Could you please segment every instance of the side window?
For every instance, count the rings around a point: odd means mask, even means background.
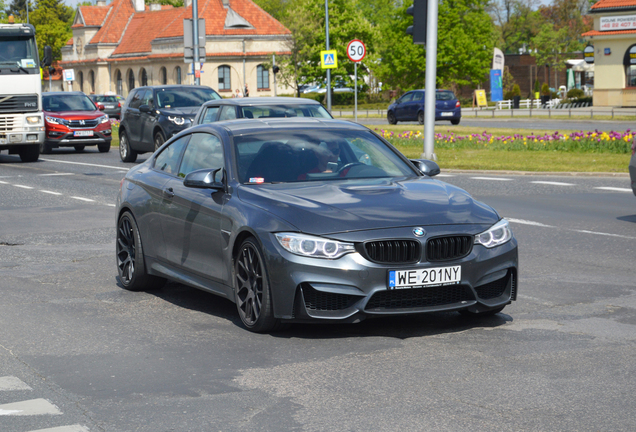
[[[408,93],[406,94],[400,98],[399,102],[402,103],[408,102],[412,100],[413,96],[413,93]]]
[[[413,101],[423,101],[424,99],[424,93],[422,92],[417,92],[415,93],[414,94]]]
[[[224,165],[223,153],[221,141],[216,135],[205,133],[195,133],[190,140],[184,155],[183,160],[178,175],[180,177],[184,177],[190,172],[202,169],[222,168]]]
[[[214,122],[216,119],[219,108],[218,106],[213,106],[207,108],[205,113],[201,121],[201,123],[205,123]]]
[[[219,121],[226,120],[236,119],[236,108],[233,106],[224,106],[222,109],[219,119]]]
[[[175,141],[167,147],[156,157],[154,167],[157,170],[172,174],[176,174],[179,165],[179,161],[182,151],[191,135],[187,135]]]
[[[154,106],[153,95],[153,91],[149,89],[144,92],[144,94],[141,98],[141,104],[139,105],[147,105],[152,109]]]
[[[137,90],[133,94],[129,104],[130,109],[131,108],[138,109],[141,104],[141,93],[143,93],[143,89],[142,91]]]

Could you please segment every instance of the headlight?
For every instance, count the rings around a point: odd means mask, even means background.
[[[98,118],[100,124],[101,123],[105,123],[109,121],[109,119],[108,115],[104,115],[104,116]]]
[[[488,248],[492,248],[503,244],[509,241],[512,237],[512,233],[509,226],[508,220],[502,219],[486,231],[476,235],[475,238],[474,244],[480,244]]]
[[[66,125],[67,123],[67,121],[63,119],[49,116],[45,116],[46,122],[54,124]]]
[[[346,243],[312,236],[294,233],[276,233],[275,236],[282,247],[286,250],[294,254],[304,256],[317,258],[336,259],[348,253],[355,251],[354,245],[350,243]]]
[[[185,118],[176,116],[168,116],[168,118],[169,120],[177,125],[183,125],[185,122]]]
[[[28,116],[27,115],[26,120],[29,125],[35,125],[40,123],[41,117],[39,116]]]

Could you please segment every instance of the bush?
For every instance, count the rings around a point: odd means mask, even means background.
[[[545,96],[551,95],[550,94],[550,89],[548,84],[547,83],[543,83],[541,87],[541,94]]]
[[[584,97],[585,95],[584,91],[580,89],[575,88],[571,88],[567,93],[567,98],[570,99],[578,99]]]
[[[518,84],[514,84],[511,92],[513,97],[516,96],[520,96],[521,94],[520,88]]]

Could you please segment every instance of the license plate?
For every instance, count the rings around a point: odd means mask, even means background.
[[[74,133],[73,135],[77,137],[78,136],[93,136],[93,131],[91,130],[89,131],[74,131]]]
[[[453,116],[453,112],[443,112],[442,111],[441,116],[445,117],[446,116]]]
[[[114,105],[105,105],[106,110],[107,109],[111,109],[115,108]]]
[[[404,270],[399,270],[389,271],[388,290],[416,288],[427,286],[435,286],[459,284],[461,280],[461,266],[452,266],[448,267],[443,267],[422,269]]]

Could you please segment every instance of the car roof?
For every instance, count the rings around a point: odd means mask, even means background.
[[[359,124],[345,120],[341,120],[317,118],[304,118],[292,117],[290,118],[241,119],[202,124],[186,130],[192,132],[199,130],[211,129],[215,130],[222,129],[231,135],[235,135],[248,134],[262,132],[271,132],[277,129],[338,129],[368,131],[368,128]]]
[[[206,106],[214,104],[242,106],[269,105],[297,105],[301,104],[306,105],[322,105],[318,101],[306,98],[286,97],[247,97],[243,98],[235,98],[225,99],[206,101],[202,106]]]
[[[72,92],[66,91],[58,91],[56,92],[43,92],[42,95],[45,96],[57,96],[76,95],[82,95],[87,96],[86,94],[80,91],[70,91]]]
[[[186,85],[180,84],[182,85],[164,85],[144,86],[135,88],[136,90],[143,89],[149,89],[156,90],[167,89],[165,90],[172,89],[179,89],[183,88],[194,89],[211,89],[211,87],[207,86],[201,86],[203,85],[198,86],[194,85]]]

